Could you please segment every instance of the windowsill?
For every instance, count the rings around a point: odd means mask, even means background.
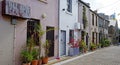
[[[47,4],[48,4],[47,1],[48,0],[39,0],[39,1],[44,3]]]
[[[70,15],[72,15],[72,13],[67,11],[64,12]]]

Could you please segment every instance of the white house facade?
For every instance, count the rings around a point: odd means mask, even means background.
[[[68,55],[69,51],[69,47],[70,47],[68,43],[70,42],[70,36],[71,36],[75,39],[73,40],[77,40],[79,38],[78,33],[78,31],[74,29],[77,27],[77,28],[81,27],[79,26],[80,24],[78,22],[78,0],[59,0],[59,56],[61,56]]]

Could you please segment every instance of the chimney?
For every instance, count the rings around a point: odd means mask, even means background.
[[[97,10],[94,10],[95,13],[97,13]]]
[[[89,6],[90,6],[90,3],[85,3]]]

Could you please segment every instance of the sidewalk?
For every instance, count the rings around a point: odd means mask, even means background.
[[[91,51],[93,52],[88,52],[80,54],[81,55],[73,56],[64,56],[59,59],[60,60],[56,59],[48,61],[48,64],[43,64],[46,65],[60,65],[64,63],[72,61],[81,57],[83,57],[90,54],[94,53],[96,51]]]
[[[120,46],[108,46],[110,47],[106,47],[93,51],[94,52],[89,52],[85,54],[83,54],[79,56],[66,60],[58,63],[52,64],[55,65],[120,65],[120,51],[119,53],[120,49]]]
[[[85,53],[75,57],[69,59],[58,63],[52,64],[55,65],[61,65],[65,63],[70,62],[72,61],[80,58],[94,53],[96,51]]]
[[[47,63],[49,64],[43,64],[46,65],[61,65],[68,62],[72,61],[85,56],[95,53],[97,51],[102,50],[106,48],[109,48],[107,47],[103,47],[105,48],[101,48],[94,50],[96,51],[89,51],[85,53],[79,54],[81,55],[73,56],[65,56],[61,57],[58,61],[58,59],[51,60]],[[110,47],[113,45],[109,46]]]

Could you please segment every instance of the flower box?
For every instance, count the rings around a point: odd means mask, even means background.
[[[68,52],[69,56],[74,56],[79,54],[80,52],[79,53],[79,48],[78,47],[76,48],[77,47],[73,48],[70,47],[69,50],[69,54]]]

